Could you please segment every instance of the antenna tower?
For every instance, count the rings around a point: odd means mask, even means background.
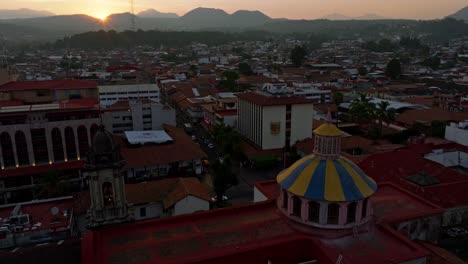
[[[136,30],[135,21],[134,3],[134,0],[130,0],[131,10],[131,30],[134,31]]]

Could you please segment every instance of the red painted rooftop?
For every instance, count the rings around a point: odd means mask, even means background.
[[[36,230],[43,230],[60,231],[70,228],[70,223],[73,213],[73,198],[70,197],[53,199],[41,201],[34,201],[21,204],[21,214],[28,214],[32,220],[31,226],[36,226]],[[6,207],[0,207],[0,218],[6,219],[11,213],[15,206],[10,206]],[[52,208],[58,208],[58,213],[55,215],[52,214]],[[66,215],[63,213],[67,211]],[[28,228],[25,232],[30,230]]]
[[[415,144],[404,148],[389,152],[376,154],[367,158],[359,164],[363,171],[378,183],[387,182],[391,182],[409,191],[417,194],[427,200],[444,208],[449,208],[468,204],[468,199],[465,191],[468,186],[468,178],[466,174],[455,169],[443,165],[425,158],[424,155],[431,152],[436,149],[443,149],[447,151],[452,151],[456,150],[468,152],[467,147],[456,144],[446,144],[442,145],[426,144]],[[427,174],[439,180],[439,184],[427,186],[420,186],[407,180],[406,177],[417,175],[423,173]]]
[[[256,105],[265,106],[275,106],[279,105],[298,104],[309,104],[313,103],[313,100],[310,100],[303,97],[295,96],[283,96],[279,97],[272,95],[273,96],[264,95],[258,92],[249,92],[245,93],[240,93],[235,95],[240,99],[249,102]]]
[[[77,80],[51,80],[47,81],[23,81],[9,82],[0,86],[0,92],[5,91],[33,90],[60,90],[81,89],[87,89],[89,88],[93,89],[97,89],[97,84],[95,81]]]
[[[299,231],[276,209],[275,190],[279,188],[275,181],[256,183],[258,189],[268,190],[267,196],[270,200],[249,205],[222,209],[174,217],[137,222],[107,227],[83,234],[82,255],[83,263],[99,264],[118,263],[123,260],[138,263],[251,263],[265,263],[270,260],[274,263],[295,263],[316,259],[322,264],[334,264],[341,253],[344,263],[352,264],[399,263],[427,256],[429,253],[416,243],[412,242],[388,227],[372,222],[367,226],[360,229],[356,238],[352,233],[319,230],[313,235],[308,235]],[[433,213],[434,207],[408,194],[395,186],[387,185],[378,190],[376,196],[383,199],[376,206],[381,207],[383,203],[389,206],[394,202],[383,198],[403,196],[407,202],[415,206],[422,206],[420,213]],[[386,213],[394,214],[394,212],[382,210],[378,214]],[[414,212],[402,211],[402,214],[414,215]],[[407,205],[407,209],[412,205]]]

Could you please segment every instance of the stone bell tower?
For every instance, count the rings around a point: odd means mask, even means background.
[[[112,135],[101,126],[94,136],[92,142],[92,146],[90,150],[85,168],[85,176],[88,180],[91,202],[91,206],[88,211],[88,227],[92,228],[104,225],[125,222],[131,220],[128,210],[128,206],[125,194],[125,190],[124,173],[122,169],[124,162],[121,158],[119,148],[113,143]]]

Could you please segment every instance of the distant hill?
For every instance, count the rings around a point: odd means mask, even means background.
[[[334,20],[348,20],[352,19],[351,17],[338,13],[334,13],[321,17],[321,19]]]
[[[462,20],[468,21],[468,6],[464,8],[449,16],[450,17]]]
[[[387,17],[386,17],[373,13],[369,13],[364,15],[356,17],[353,19],[360,20],[381,20],[392,19]]]
[[[174,13],[164,13],[154,9],[147,9],[149,10],[142,11],[137,14],[137,16],[141,17],[152,18],[176,18],[180,17],[176,14]]]
[[[320,19],[335,20],[378,20],[391,19],[377,14],[371,13],[360,16],[354,17],[347,16],[339,13],[332,13],[334,14],[330,14],[323,17]]]
[[[188,28],[214,29],[223,28],[248,28],[260,26],[273,20],[271,18],[259,11],[255,11],[239,10],[232,14],[229,14],[223,10],[210,8],[196,8],[180,18],[181,26]]]
[[[0,9],[0,19],[16,19],[33,18],[40,17],[55,16],[55,14],[51,12],[45,11],[41,11],[24,8],[20,9],[16,9],[14,10],[6,9]]]

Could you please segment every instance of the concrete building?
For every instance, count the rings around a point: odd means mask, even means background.
[[[450,123],[450,125],[446,126],[445,133],[445,139],[452,141],[465,146],[468,146],[468,131],[467,129],[468,125],[468,121],[463,121],[465,122],[455,123]]]
[[[279,149],[294,145],[296,142],[312,136],[313,109],[313,105],[312,101],[302,97],[280,94],[273,94],[265,92],[250,92],[246,93],[237,94],[239,99],[238,104],[238,128],[241,135],[251,143],[263,150],[274,149]]]
[[[238,100],[234,93],[227,92],[223,93],[218,93],[216,97],[214,97],[216,103],[202,105],[203,109],[203,121],[202,125],[207,129],[211,128],[212,126],[217,125],[224,124],[228,126],[235,127],[237,126],[237,108]]]
[[[92,137],[97,130],[99,122],[99,106],[96,83],[88,81],[65,80],[67,81],[46,81],[12,82],[0,86],[0,166],[0,203],[10,203],[27,201],[32,199],[34,195],[34,188],[42,176],[50,171],[61,171],[62,176],[67,176],[79,189],[83,180],[78,171],[83,165],[82,159],[86,157]]]
[[[126,162],[125,168],[127,172],[126,178],[128,182],[136,182],[163,177],[170,176],[190,175],[197,176],[202,174],[203,170],[201,159],[207,156],[197,144],[185,133],[183,129],[168,125],[164,125],[164,130],[156,131],[136,131],[126,132],[124,137],[115,137],[116,142],[120,145],[122,156]]]
[[[103,110],[101,115],[103,124],[111,133],[119,135],[126,131],[158,130],[162,130],[164,124],[176,126],[176,115],[175,111],[172,107],[155,102],[148,99],[141,99],[143,100],[119,101],[115,103]]]
[[[111,85],[99,86],[99,96],[101,107],[105,108],[119,101],[131,100],[142,99],[147,99],[156,102],[160,102],[160,90],[157,84],[132,84],[128,85]]]

